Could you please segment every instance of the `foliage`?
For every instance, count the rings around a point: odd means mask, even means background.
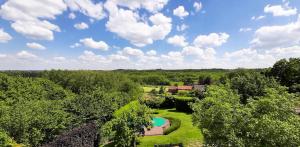
[[[102,131],[103,136],[107,137],[113,142],[115,146],[121,146],[128,147],[132,146],[137,143],[136,142],[137,138],[136,133],[141,132],[144,128],[146,126],[150,125],[151,120],[150,111],[146,106],[141,104],[137,101],[134,101],[123,107],[119,110],[115,112],[114,118],[103,126]]]
[[[171,126],[163,131],[163,134],[166,135],[170,134],[171,133],[179,128],[180,128],[181,122],[181,120],[176,118],[170,117],[164,117],[170,121]]]
[[[163,96],[156,96],[151,94],[147,94],[149,95],[144,96],[143,103],[149,107],[152,108],[160,108],[163,103],[164,103],[165,99]]]
[[[175,98],[175,107],[177,111],[186,112],[192,112],[192,110],[190,106],[190,103],[193,103],[195,101],[194,98],[190,97],[186,97],[177,96],[173,97]]]
[[[65,90],[60,86],[55,84],[49,80],[37,78],[30,78],[14,77],[0,74],[0,122],[0,129],[4,130],[9,136],[19,143],[35,146],[37,146],[54,138],[55,136],[71,126],[71,117],[64,109],[63,103],[74,96],[71,93]]]
[[[126,104],[131,101],[131,98],[129,98],[128,94],[124,93],[117,92],[109,93],[106,92],[101,89],[97,89],[97,90],[79,95],[74,98],[66,103],[67,110],[74,115],[76,123],[79,124],[88,122],[92,120],[97,120],[98,124],[102,124],[111,119],[113,114],[115,110],[119,109],[122,106]]]
[[[267,78],[264,75],[257,72],[248,71],[242,70],[238,71],[236,71],[229,74],[229,78],[231,86],[231,88],[235,90],[241,95],[241,99],[240,100],[242,104],[246,104],[250,98],[254,98],[258,96],[262,96],[266,93],[265,92],[264,90],[269,87],[274,87],[274,88],[279,86],[276,82],[275,80]]]
[[[7,134],[7,133],[2,130],[0,130],[0,146],[3,147],[8,147],[12,146],[13,142],[13,141]]]
[[[300,58],[291,58],[288,60],[284,59],[280,60],[274,64],[274,65],[267,73],[267,75],[275,77],[281,84],[290,88],[290,92],[300,92],[299,83],[300,85]]]
[[[221,85],[217,86],[209,86],[208,90],[205,95],[205,99],[201,101],[197,101],[193,106],[194,111],[193,116],[194,123],[200,127],[204,135],[207,145],[226,146],[296,146],[300,144],[299,127],[300,123],[300,119],[293,111],[295,96],[286,92],[284,88],[280,87],[275,89],[273,88],[268,88],[264,89],[265,93],[264,95],[250,100],[246,105],[240,104],[240,96],[230,89],[229,85]]]

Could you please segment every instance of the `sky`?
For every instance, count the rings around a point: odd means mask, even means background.
[[[102,70],[123,69],[197,69],[220,68],[228,69],[239,68],[263,68],[272,66],[275,62],[283,58],[300,57],[300,0],[182,0],[25,0],[0,0],[0,70],[38,70],[61,69],[77,70],[84,69]]]

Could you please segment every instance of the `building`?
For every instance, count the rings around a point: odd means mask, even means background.
[[[168,87],[168,92],[173,93],[171,94],[176,93],[179,91],[187,91],[198,90],[202,92],[205,90],[205,85],[195,85],[191,86],[172,86]]]

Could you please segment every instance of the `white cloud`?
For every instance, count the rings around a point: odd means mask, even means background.
[[[76,17],[75,13],[71,12],[73,13],[71,13],[67,16],[71,19],[75,19]]]
[[[149,11],[154,13],[160,11],[168,2],[168,0],[149,0],[145,1],[141,0],[109,0],[112,1],[118,5],[120,6],[127,7],[132,10],[140,9],[143,8]]]
[[[109,19],[107,23],[106,24],[106,28],[111,32],[115,33],[122,38],[128,40],[133,44],[140,47],[153,43],[153,41],[157,40],[161,40],[165,38],[165,36],[169,34],[171,30],[172,26],[171,22],[171,18],[169,18],[160,13],[157,13],[149,17],[150,22],[154,25],[150,26],[147,22],[143,21],[137,13],[130,10],[125,10],[117,7],[115,3],[109,1],[105,3],[105,7],[109,12]]]
[[[197,36],[193,43],[194,43],[195,46],[200,47],[205,47],[203,48],[212,47],[216,47],[220,46],[225,43],[226,43],[229,37],[230,36],[226,33],[212,33],[208,35],[201,35]]]
[[[53,57],[53,60],[56,62],[62,62],[66,61],[66,58],[64,57],[58,56],[60,57]]]
[[[82,22],[80,23],[78,23],[74,25],[75,28],[79,30],[82,30],[90,28],[89,27],[86,23]]]
[[[1,28],[0,29],[0,43],[5,43],[12,39],[11,35],[7,33]]]
[[[80,41],[84,46],[95,49],[99,49],[105,51],[109,49],[109,46],[103,41],[95,41],[91,38],[83,38],[85,39],[81,39]]]
[[[239,32],[247,32],[252,31],[252,28],[241,28],[240,27]]]
[[[173,45],[176,46],[183,47],[188,45],[188,43],[184,40],[186,40],[184,36],[180,35],[177,35],[173,36],[167,39],[167,41],[168,43]]]
[[[140,57],[144,56],[144,55],[143,51],[139,50],[140,49],[136,49],[129,47],[125,47],[122,52],[123,52],[124,55],[126,55]]]
[[[184,59],[184,57],[181,52],[175,51],[169,51],[171,52],[167,52],[169,53],[165,55],[161,55],[161,58],[167,61],[168,62],[173,62],[173,61],[177,63],[181,63]]]
[[[194,2],[193,7],[194,7],[196,12],[199,12],[202,8],[202,3],[200,2]]]
[[[263,15],[258,16],[256,17],[257,16],[253,16],[252,15],[251,20],[253,20],[257,21],[265,18],[265,16]]]
[[[37,56],[29,52],[22,50],[24,51],[21,51],[17,53],[17,57],[21,58],[22,59],[28,59],[37,58]]]
[[[78,57],[80,60],[87,62],[108,62],[106,58],[101,55],[96,55],[94,52],[90,51],[84,51],[84,53]]]
[[[177,8],[173,10],[173,15],[180,17],[182,19],[190,14],[188,13],[190,12],[185,11],[185,8],[182,6],[178,6]]]
[[[1,7],[0,12],[1,17],[12,22],[11,26],[16,32],[20,33],[29,38],[45,40],[54,40],[53,31],[59,32],[60,31],[59,27],[53,24],[45,19],[55,19],[56,15],[62,14],[67,8],[63,0],[48,1],[34,0],[27,0],[25,5],[24,1],[16,0],[9,0],[4,3]]]
[[[158,54],[157,53],[155,50],[149,50],[151,51],[147,51],[146,54],[150,56],[154,56]]]
[[[189,26],[185,24],[183,24],[179,26],[178,24],[176,27],[177,31],[182,31],[186,30]]]
[[[5,54],[0,54],[0,58],[6,58],[8,56]]]
[[[112,61],[129,61],[129,58],[123,55],[117,54],[111,54],[113,55],[109,55],[108,58]]]
[[[81,44],[79,43],[74,43],[74,44],[69,47],[72,48],[76,48],[81,46]]]
[[[91,18],[99,20],[104,18],[106,16],[103,9],[103,4],[100,2],[95,4],[93,1],[89,0],[65,0],[66,4],[67,4],[71,11],[78,11],[82,13],[87,16],[91,17]]]
[[[296,45],[300,44],[300,16],[299,16],[297,21],[285,25],[271,26],[264,26],[256,30],[254,38],[251,42],[252,46],[254,46],[254,48],[260,48],[264,49],[278,47],[284,47]]]
[[[42,50],[46,50],[46,46],[45,48],[43,45],[33,42],[31,43],[26,43],[26,46],[32,49]]]
[[[282,6],[283,5],[276,5],[270,6],[272,5],[268,5],[264,8],[264,12],[266,13],[270,13],[274,15],[272,16],[287,16],[296,15],[297,13],[297,8],[292,8],[288,6],[288,3],[286,3],[286,4]]]

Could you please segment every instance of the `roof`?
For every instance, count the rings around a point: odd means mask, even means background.
[[[192,90],[193,88],[193,86],[178,86],[178,88],[177,86],[178,90]]]
[[[193,87],[195,90],[204,91],[205,91],[205,85],[194,85]]]

